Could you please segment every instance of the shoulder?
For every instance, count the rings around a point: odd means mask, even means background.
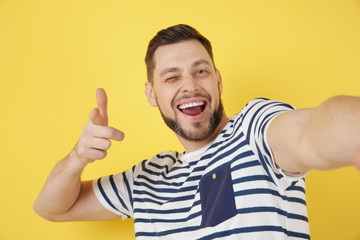
[[[271,109],[282,109],[291,110],[295,109],[295,107],[289,104],[285,103],[281,101],[268,99],[269,98],[257,98],[248,102],[244,107],[241,112],[242,113],[248,113],[246,112],[256,113],[256,111],[266,110]]]
[[[260,127],[260,125],[266,124],[273,118],[281,113],[295,109],[292,105],[285,103],[280,101],[263,98],[257,98],[247,103],[238,116],[241,118],[243,125],[248,126],[246,125],[252,126],[252,125]]]
[[[154,167],[158,169],[164,168],[171,168],[179,159],[182,154],[178,152],[174,151],[163,151],[152,157],[139,163],[138,165],[139,169],[145,170],[143,169],[148,169],[150,165],[151,169],[152,168]]]
[[[162,152],[161,152],[151,158],[150,158],[145,162],[155,162],[162,161],[160,162],[169,161],[177,161],[181,155],[182,154],[176,151],[164,151]]]

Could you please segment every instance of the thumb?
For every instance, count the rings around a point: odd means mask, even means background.
[[[99,109],[98,108],[94,108],[94,109],[90,111],[89,118],[90,122],[96,125],[101,125],[105,126],[107,125],[106,121],[102,115],[101,114]]]

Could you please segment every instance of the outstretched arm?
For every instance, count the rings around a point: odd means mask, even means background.
[[[284,113],[275,118],[270,124],[267,136],[269,144],[274,156],[277,166],[286,171],[292,173],[304,172],[313,169],[327,170],[352,165],[357,166],[360,170],[360,97],[338,96],[329,99],[320,104],[318,107],[306,109],[300,109]]]
[[[97,99],[97,107],[90,112],[89,121],[85,127],[78,142],[69,155],[57,163],[47,179],[45,184],[34,203],[33,207],[36,213],[48,220],[53,221],[67,221],[90,220],[107,220],[119,218],[119,216],[105,209],[98,201],[92,189],[92,181],[81,182],[81,174],[87,164],[105,158],[111,145],[110,140],[114,140],[121,141],[125,135],[122,132],[114,128],[108,126],[107,103],[107,97],[104,89],[97,89],[96,93]]]

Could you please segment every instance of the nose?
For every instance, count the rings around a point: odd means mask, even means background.
[[[184,76],[182,80],[182,92],[187,93],[185,92],[190,92],[190,93],[198,91],[199,86],[198,85],[195,78],[191,75],[190,74],[185,76]]]

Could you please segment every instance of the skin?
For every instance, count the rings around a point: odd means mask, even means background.
[[[277,166],[285,171],[293,173],[303,172],[312,169],[331,169],[346,166],[353,165],[360,169],[360,98],[340,96],[328,99],[315,108],[294,110],[281,114],[272,121],[267,131],[267,140],[269,144]],[[151,105],[160,109],[163,115],[176,121],[187,134],[202,135],[210,130],[208,123],[211,115],[219,105],[223,87],[220,72],[215,69],[204,47],[196,41],[186,41],[178,43],[159,47],[155,53],[154,84],[146,83],[145,93]],[[78,142],[70,154],[56,164],[34,204],[34,211],[44,218],[51,221],[74,221],[105,220],[117,219],[121,217],[105,209],[97,199],[92,189],[91,181],[81,182],[81,174],[86,165],[95,161],[105,158],[108,150],[111,146],[111,140],[122,141],[125,135],[118,129],[108,126],[107,103],[107,97],[104,89],[97,89],[97,107],[90,112],[89,120],[82,133]],[[206,139],[199,141],[192,141],[177,134],[179,140],[188,152],[195,151],[205,146],[215,139],[228,121],[226,114],[222,110],[222,118],[215,130]],[[177,107],[183,103],[202,101],[206,102],[206,107],[200,115],[193,117],[183,114]]]
[[[212,113],[218,108],[222,91],[222,79],[219,71],[215,69],[211,59],[205,48],[197,40],[190,40],[175,44],[160,46],[156,51],[154,55],[154,61],[156,62],[155,69],[153,74],[154,84],[146,82],[145,86],[146,88],[145,93],[151,105],[159,108],[163,115],[176,121],[189,135],[192,133],[199,134],[208,130],[209,126],[209,120]],[[194,142],[176,134],[177,138],[185,148],[187,152],[195,151],[205,146],[216,138],[216,137],[225,126],[229,120],[223,110],[221,120],[214,132],[205,140]],[[199,101],[206,101],[206,107],[201,116],[192,117],[183,113],[178,109],[179,105],[192,102],[197,102]],[[200,93],[200,97],[195,96]]]
[[[318,106],[314,108],[300,109],[284,113],[275,118],[269,127],[267,138],[275,159],[276,164],[282,169],[291,173],[305,172],[312,169],[325,170],[329,170],[352,165],[359,166],[360,146],[360,98],[348,96],[337,96],[326,100]]]
[[[111,145],[110,140],[122,141],[124,137],[124,133],[115,128],[108,126],[107,103],[107,98],[105,90],[100,88],[96,90],[97,107],[90,112],[89,116],[89,120],[82,133],[78,142],[69,155],[56,164],[48,177],[44,186],[34,203],[33,208],[37,214],[50,221],[60,222],[67,221],[79,221],[108,220],[117,219],[121,217],[109,211],[102,206],[96,197],[92,189],[92,181],[85,181],[81,182],[81,173],[88,164],[106,157],[107,151]]]

